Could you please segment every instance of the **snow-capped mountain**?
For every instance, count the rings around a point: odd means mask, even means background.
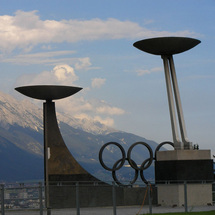
[[[42,121],[42,114],[41,110],[27,100],[19,101],[14,98],[11,96],[0,92],[0,125],[3,127],[7,128],[11,125],[15,125],[16,124],[24,128],[26,127],[30,127],[34,130],[38,130],[43,128]]]
[[[43,178],[43,116],[42,103],[40,108],[33,104],[28,100],[19,101],[9,95],[0,92],[0,181],[11,181],[35,179],[39,179]],[[149,143],[153,150],[157,145],[156,143],[135,135],[116,130],[96,122],[88,120],[80,120],[64,114],[57,113],[57,116],[60,129],[65,142],[72,154],[80,163],[84,168],[97,177],[103,176],[106,174],[104,169],[101,166],[98,160],[99,151],[102,145],[111,141],[121,143],[126,151],[133,142],[142,141]],[[113,164],[120,159],[120,153],[116,148],[112,147],[109,150],[108,162]],[[135,151],[135,158],[140,164],[147,155],[147,151],[143,149]],[[148,177],[152,177],[150,172]]]
[[[39,131],[43,128],[42,116],[43,110],[30,102],[30,101],[26,99],[26,100],[19,101],[7,94],[0,92],[0,106],[1,110],[0,115],[0,124],[4,126],[17,124],[18,125],[22,127],[30,127],[31,129]],[[104,125],[98,122],[91,121],[87,119],[79,119],[63,114],[57,113],[57,117],[59,121],[63,122],[75,128],[80,129],[87,132],[95,134],[95,135],[100,134],[106,134],[118,131],[114,129]],[[41,103],[41,108],[42,106],[42,101]]]
[[[74,128],[83,130],[83,131],[91,133],[97,135],[105,135],[111,133],[119,131],[117,130],[112,128],[100,123],[100,122],[87,119],[80,119],[74,118],[70,116],[66,115],[62,113],[57,113],[57,117],[59,122],[63,122],[73,127]]]

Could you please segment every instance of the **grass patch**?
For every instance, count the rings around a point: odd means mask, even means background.
[[[153,213],[153,215],[215,215],[215,210],[211,211],[207,211],[199,212],[190,212],[184,213],[186,212],[180,212],[166,213]]]

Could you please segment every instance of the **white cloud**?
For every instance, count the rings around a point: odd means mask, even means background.
[[[165,70],[161,67],[155,67],[151,69],[151,72],[159,72]]]
[[[54,65],[59,64],[66,64],[67,62],[74,65],[81,62],[86,61],[85,58],[75,58],[70,56],[76,52],[74,51],[51,51],[49,52],[41,52],[30,54],[20,54],[12,56],[13,57],[3,55],[1,56],[0,61],[3,62],[17,64],[23,65],[38,64]],[[90,61],[88,57],[87,59],[89,61]],[[90,64],[89,62],[88,66]],[[81,66],[84,67],[84,65]]]
[[[85,119],[101,123],[111,127],[114,126],[114,120],[113,115],[121,115],[125,114],[125,111],[117,107],[114,107],[101,100],[94,100],[96,99],[90,100],[86,100],[83,96],[83,94],[79,94],[79,95],[65,99],[61,100],[61,101],[56,103],[57,105],[57,110],[66,114],[68,114],[72,115],[76,118],[83,120]]]
[[[100,123],[110,127],[113,127],[114,125],[114,120],[111,118],[110,117],[102,118],[100,116],[96,116],[94,119],[94,121],[96,121],[100,122]]]
[[[115,107],[111,107],[106,105],[107,106],[103,106],[97,107],[97,112],[100,113],[105,114],[103,113],[110,115],[121,115],[125,113],[125,111],[119,108]]]
[[[154,23],[154,20],[150,19],[145,19],[144,21],[144,25],[146,25]]]
[[[77,52],[73,51],[50,51],[48,52],[41,52],[30,54],[31,53],[25,54],[21,54],[15,55],[11,57],[12,56],[3,55],[5,54],[0,55],[0,62],[11,63],[21,65],[28,65],[37,64],[52,65],[67,64],[72,65],[76,70],[80,70],[99,69],[91,66],[90,58],[88,57],[78,58],[70,56]]]
[[[99,78],[94,78],[93,80],[92,78],[92,83],[91,84],[93,88],[100,88],[103,84],[104,86],[104,84],[106,80],[107,79]]]
[[[138,76],[142,76],[148,74],[150,74],[154,72],[158,72],[163,71],[163,68],[159,67],[157,67],[147,70],[143,70],[145,69],[141,70],[141,69],[136,71],[136,72]]]
[[[112,127],[114,126],[114,119],[113,119],[109,117],[103,118],[99,116],[96,116],[92,117],[86,114],[82,113],[82,114],[77,115],[74,117],[81,120],[85,120],[86,119],[91,121],[98,122],[107,126]]]
[[[83,96],[83,94],[81,96],[73,97],[64,100],[60,100],[62,101],[58,104],[59,111],[60,110],[65,113],[72,110],[72,112],[76,115],[85,116],[87,116],[82,114],[87,114],[89,117],[94,118],[94,117],[99,115],[104,117],[116,115],[121,115],[125,114],[125,111],[123,109],[116,107],[114,107],[110,105],[106,102],[102,100],[93,99],[91,100],[86,100]],[[83,93],[84,89],[81,92]]]
[[[76,96],[68,97],[67,99],[63,99],[59,102],[56,100],[57,110],[66,114],[72,115],[77,118],[82,119],[88,119],[99,122],[108,126],[114,126],[114,121],[113,116],[125,114],[124,110],[117,107],[113,107],[106,102],[102,100],[92,99],[94,100],[89,100],[85,99],[89,90],[89,88],[85,88]],[[39,74],[29,74],[21,76],[17,81],[15,85],[17,86],[30,85],[40,85],[44,84],[45,85],[49,84],[56,85],[54,84],[61,85],[73,85],[79,78],[75,73],[74,68],[68,65],[58,65],[53,68],[52,71],[44,71]],[[38,101],[33,101],[36,102],[38,105]]]
[[[44,44],[55,43],[69,42],[69,43],[86,40],[122,39],[127,38],[127,39],[142,38],[162,36],[195,36],[196,33],[188,31],[169,32],[167,31],[158,31],[152,30],[142,27],[137,23],[129,21],[122,21],[117,19],[111,18],[104,20],[96,18],[89,20],[63,20],[59,21],[53,20],[41,20],[39,16],[36,11],[31,11],[27,12],[21,11],[17,11],[14,16],[4,15],[0,17],[0,50],[7,52],[19,48],[24,50],[29,51],[35,46],[39,44],[46,45]]]
[[[151,72],[148,70],[137,70],[136,72],[138,76],[141,76],[146,74],[150,74]]]
[[[59,112],[61,112],[75,116],[86,116],[86,118],[90,117],[95,113],[94,108],[95,104],[85,99],[81,93],[83,90],[79,92],[77,96],[68,97],[67,99],[64,99],[59,102],[58,101],[56,102],[58,109]]]
[[[68,80],[69,78],[72,84],[74,82],[79,79],[78,78],[75,74],[74,69],[68,65],[57,65],[59,66],[55,66],[53,70],[54,75],[55,75],[60,82],[64,82]]]
[[[55,66],[52,71],[44,71],[38,74],[28,74],[20,76],[17,80],[15,86],[29,85],[53,84],[52,85],[58,84],[67,85],[71,85],[76,81],[78,80],[78,76],[75,73],[73,68],[68,65],[57,65],[59,66]]]
[[[86,58],[79,58],[77,62],[75,63],[75,67],[77,70],[89,68],[92,64],[91,65],[90,58],[88,57],[84,57]]]
[[[46,50],[52,50],[52,46],[50,45],[43,45],[41,48],[41,49]]]

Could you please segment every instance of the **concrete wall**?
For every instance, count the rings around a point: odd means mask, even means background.
[[[159,193],[158,198],[158,204],[162,206],[184,206],[185,203],[184,198],[185,200],[184,191],[184,185],[182,184],[160,184],[158,185],[157,185]],[[188,206],[199,206],[212,205],[212,184],[187,184],[187,202]]]

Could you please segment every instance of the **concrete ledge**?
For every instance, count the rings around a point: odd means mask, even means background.
[[[170,151],[158,151],[156,155],[156,156],[157,161],[161,161],[178,160],[204,160],[211,159],[211,151],[209,150],[172,150]]]

